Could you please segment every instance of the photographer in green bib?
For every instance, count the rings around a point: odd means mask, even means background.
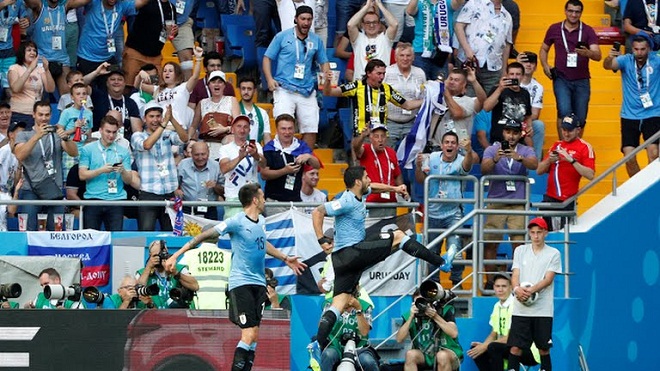
[[[158,294],[152,297],[154,304],[158,309],[171,308],[187,308],[196,309],[193,300],[195,294],[199,289],[199,285],[197,281],[190,273],[185,265],[179,264],[174,265],[169,271],[165,269],[163,263],[171,256],[168,251],[166,244],[164,240],[156,240],[151,243],[149,247],[149,259],[147,260],[145,268],[139,269],[136,273],[137,284],[148,286],[156,283],[160,289]]]
[[[409,335],[412,342],[412,348],[406,352],[404,369],[422,370],[433,369],[441,371],[458,370],[463,359],[463,350],[458,339],[458,329],[455,322],[455,308],[449,302],[456,296],[450,291],[444,290],[436,283],[432,281],[425,281],[413,294],[413,303],[409,312],[403,315],[404,324],[400,328],[396,335],[397,342],[403,342]],[[435,297],[424,294],[424,285],[437,285],[440,289]]]

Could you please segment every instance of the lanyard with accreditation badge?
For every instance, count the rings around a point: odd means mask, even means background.
[[[566,65],[569,68],[577,68],[578,54],[574,51],[570,52],[568,45],[564,27],[564,21],[562,21],[561,27],[561,31],[563,43],[567,54],[567,58]],[[580,21],[578,37],[578,43],[582,42],[582,31],[583,25],[581,21]]]

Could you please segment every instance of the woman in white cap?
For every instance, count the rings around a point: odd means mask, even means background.
[[[196,107],[191,127],[189,133],[192,139],[199,129],[199,138],[207,142],[209,146],[209,158],[214,160],[219,159],[221,144],[224,144],[233,140],[227,136],[231,133],[231,124],[234,118],[240,115],[240,108],[238,102],[234,96],[225,96],[224,91],[226,83],[226,77],[223,71],[214,71],[209,74],[207,88],[209,97],[202,99]]]

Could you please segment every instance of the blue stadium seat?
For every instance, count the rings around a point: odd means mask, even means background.
[[[217,16],[218,11],[215,7],[215,2],[201,2],[197,12],[195,20],[196,22],[196,26],[200,28],[209,28],[220,29],[220,20]]]
[[[11,218],[7,218],[7,231],[18,231],[18,218],[16,217],[9,217]]]
[[[338,116],[339,122],[342,132],[344,136],[344,148],[347,152],[351,150],[351,142],[353,135],[353,111],[349,108],[342,108],[338,110]]]
[[[222,32],[225,38],[225,56],[230,59],[243,59],[236,69],[247,68],[254,68],[258,66],[255,42],[255,24],[253,16],[233,15],[221,15],[221,22]]]
[[[125,218],[123,221],[123,231],[137,231],[138,229],[137,219],[131,219]]]

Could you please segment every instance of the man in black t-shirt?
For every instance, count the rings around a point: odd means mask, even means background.
[[[133,23],[133,27],[129,32],[125,44],[123,59],[123,67],[126,74],[127,85],[131,86],[142,65],[150,63],[156,66],[160,69],[162,59],[161,54],[162,50],[167,39],[176,36],[178,29],[175,20],[176,16],[176,12],[173,4],[167,0],[150,0],[145,6],[140,9]]]
[[[657,1],[635,0],[629,0],[623,11],[623,26],[625,33],[629,36],[629,40],[631,43],[632,37],[642,32],[649,35],[653,42],[651,45],[653,51],[660,49],[660,17],[655,16],[655,22],[649,22],[649,18],[648,14],[653,14],[656,10],[654,8],[658,6]],[[631,44],[627,44],[629,50]]]
[[[507,66],[507,75],[501,78],[499,84],[489,92],[489,95],[483,105],[483,109],[488,112],[492,112],[490,137],[487,143],[492,144],[503,141],[503,128],[507,120],[514,120],[522,123],[522,136],[526,145],[533,147],[532,138],[531,116],[532,112],[530,95],[528,91],[520,87],[520,81],[524,73],[524,67],[519,62],[513,62]],[[485,139],[485,131],[478,130],[477,136],[481,144]]]
[[[143,131],[143,125],[137,104],[130,98],[123,94],[126,86],[126,82],[124,74],[121,70],[115,70],[108,72],[103,71],[107,68],[106,64],[100,66],[97,70],[99,74],[107,73],[105,88],[97,88],[93,89],[91,97],[94,104],[93,113],[93,131],[98,131],[101,119],[108,114],[109,111],[114,110],[120,112],[122,124],[119,130],[118,134],[123,136],[126,140],[130,141],[133,132]]]

